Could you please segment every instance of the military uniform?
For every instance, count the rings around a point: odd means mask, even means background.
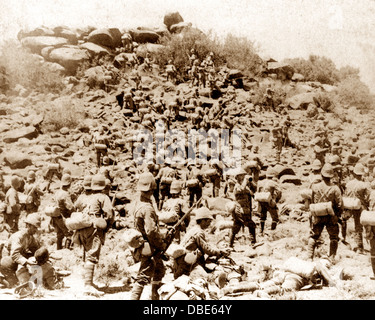
[[[370,258],[373,274],[374,275],[370,278],[375,281],[375,226],[365,226],[365,237],[368,241],[370,245]],[[374,211],[375,209],[375,189],[373,188],[370,193],[369,202],[369,210]]]
[[[189,166],[188,165],[188,169],[191,168],[189,171],[187,176],[187,180],[190,180],[195,181],[196,184],[190,185],[192,186],[187,186],[187,188],[189,199],[189,207],[193,207],[194,201],[197,201],[202,197],[204,182],[203,176],[201,170],[195,167]]]
[[[344,196],[354,198],[358,198],[361,203],[361,208],[357,210],[351,210],[345,209],[342,215],[342,225],[343,223],[342,235],[345,242],[346,238],[346,230],[347,220],[351,217],[353,217],[354,221],[355,234],[356,250],[363,251],[363,227],[360,223],[360,218],[362,210],[368,210],[369,206],[370,192],[371,187],[369,183],[358,179],[359,178],[355,178],[347,182],[345,189]],[[354,172],[360,173],[358,169],[360,165],[359,165],[354,168]]]
[[[172,180],[176,178],[176,173],[174,169],[169,166],[169,163],[168,165],[160,169],[159,173],[155,179],[160,181],[159,184],[159,211],[162,206],[164,201],[169,198],[170,198],[170,186],[172,182]]]
[[[234,188],[233,193],[235,200],[235,206],[231,213],[233,220],[233,224],[230,241],[230,246],[233,247],[236,234],[239,232],[242,226],[248,227],[252,244],[256,244],[256,226],[252,218],[252,205],[251,192],[254,192],[256,189],[256,185],[250,181],[250,176],[246,175],[246,171],[242,170],[244,171],[240,171],[244,178],[236,181]]]
[[[258,202],[258,212],[260,215],[260,219],[261,233],[265,232],[264,231],[265,222],[267,217],[267,212],[269,212],[272,219],[271,230],[275,230],[278,222],[279,221],[278,214],[277,202],[281,199],[282,193],[280,188],[277,182],[273,180],[275,174],[271,168],[269,168],[266,173],[266,179],[259,181],[258,188],[258,192],[271,192],[271,199],[269,203],[265,202]]]
[[[11,186],[6,193],[5,198],[5,203],[7,207],[6,212],[4,216],[4,221],[8,228],[10,233],[14,233],[14,232],[18,231],[18,224],[21,212],[21,206],[17,190],[20,186],[21,182],[18,177],[12,177]]]
[[[325,227],[326,227],[330,240],[330,247],[329,256],[334,257],[337,253],[339,234],[339,227],[338,222],[343,210],[342,195],[338,186],[326,181],[323,178],[323,181],[317,184],[312,185],[312,204],[327,202],[331,202],[334,215],[328,214],[324,216],[312,216],[312,227],[310,233],[310,238],[308,244],[308,258],[313,259],[316,243]],[[321,175],[327,179],[332,179],[334,176],[334,171],[331,165],[327,164],[322,167]]]
[[[50,223],[55,230],[56,234],[56,245],[58,251],[63,247],[62,243],[65,236],[66,239],[65,245],[69,248],[71,241],[72,232],[66,227],[65,223],[65,219],[70,217],[72,212],[74,211],[74,205],[70,194],[68,190],[71,183],[71,179],[69,175],[63,175],[62,180],[62,185],[60,189],[55,192],[54,199],[56,204],[59,208],[61,214],[57,217],[51,217]]]
[[[272,129],[272,134],[271,139],[270,139],[272,143],[272,147],[275,151],[275,160],[278,162],[280,162],[281,154],[283,146],[283,138],[282,134],[281,129],[280,127],[274,127],[276,128]]]
[[[28,176],[27,182],[25,184],[24,188],[24,192],[27,196],[26,200],[25,207],[27,214],[33,213],[38,211],[40,204],[40,198],[43,194],[39,187],[36,183],[35,178],[35,174],[34,172],[30,172]]]

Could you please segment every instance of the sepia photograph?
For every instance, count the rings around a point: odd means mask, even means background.
[[[143,301],[134,311],[142,318],[146,316],[182,317],[219,315],[232,317],[243,314],[247,301],[375,300],[375,0],[266,0],[142,0],[0,0],[0,300],[38,300]]]

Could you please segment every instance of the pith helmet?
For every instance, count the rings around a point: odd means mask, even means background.
[[[70,174],[64,174],[62,177],[61,182],[62,186],[69,186],[71,183],[71,178]]]
[[[181,193],[182,187],[182,185],[180,181],[176,180],[174,180],[171,184],[170,189],[170,193],[173,194],[177,194]]]
[[[83,182],[83,186],[85,190],[91,190],[92,177],[91,175],[87,175],[86,177],[85,175]]]
[[[38,214],[36,213],[32,213],[34,214],[30,214],[26,217],[25,222],[27,224],[32,225],[38,228],[40,228],[41,224],[41,220]]]
[[[35,180],[36,176],[35,172],[31,170],[31,171],[28,172],[27,181],[31,181]]]
[[[213,217],[210,210],[206,207],[202,207],[200,208],[195,210],[195,220],[208,219],[213,219]]]
[[[11,181],[11,183],[12,187],[16,188],[20,187],[21,183],[21,181],[19,177],[17,176],[12,176]]]
[[[140,175],[137,188],[138,191],[146,191],[155,190],[156,186],[156,182],[154,177],[152,173],[149,172],[145,172]]]
[[[236,173],[235,176],[246,175],[247,173],[242,167],[237,170],[236,169]]]
[[[337,167],[339,167],[341,164],[341,160],[339,156],[338,155],[334,155],[330,157],[329,162],[332,166]]]
[[[104,175],[98,174],[99,175],[94,175],[92,178],[91,185],[91,189],[95,191],[99,190],[103,190],[106,186],[106,179]]]
[[[319,159],[315,159],[312,164],[312,169],[315,170],[320,170],[322,168],[322,164],[320,160]]]
[[[245,166],[244,164],[244,168],[245,170],[249,169],[256,168],[258,167],[258,165],[257,161],[252,161],[254,160],[246,162]]]
[[[323,166],[323,167],[321,171],[321,174],[323,177],[330,178],[334,177],[334,169],[331,164],[327,163]]]
[[[356,175],[361,175],[359,176],[365,175],[365,168],[361,163],[357,163],[354,168],[353,171]]]

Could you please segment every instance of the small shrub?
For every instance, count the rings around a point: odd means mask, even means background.
[[[72,129],[77,127],[82,121],[86,116],[85,112],[80,109],[69,97],[64,97],[54,100],[51,106],[43,111],[44,113],[43,129],[46,131],[57,131],[64,127]]]
[[[18,84],[22,85],[24,88],[34,90],[42,93],[55,92],[61,92],[64,88],[64,77],[59,72],[53,71],[46,65],[40,62],[40,60],[37,56],[33,55],[26,49],[22,47],[14,41],[7,41],[0,49],[0,64],[3,68],[7,76],[7,88],[13,88]]]

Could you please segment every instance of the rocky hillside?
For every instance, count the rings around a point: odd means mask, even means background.
[[[92,134],[101,125],[107,126],[110,132],[113,146],[110,155],[119,191],[117,204],[126,206],[121,210],[123,230],[112,229],[108,236],[95,277],[107,294],[100,299],[128,299],[133,274],[138,267],[122,239],[132,219],[127,216],[127,204],[134,198],[137,175],[143,167],[133,162],[131,151],[135,130],[142,128],[153,129],[155,121],[162,118],[161,114],[149,111],[152,116],[142,119],[119,105],[119,96],[136,86],[131,69],[126,64],[130,51],[121,56],[122,40],[127,34],[140,58],[141,91],[153,104],[162,98],[169,104],[178,96],[186,102],[179,119],[172,122],[172,127],[184,131],[191,122],[190,100],[198,89],[197,102],[205,108],[215,108],[220,100],[230,100],[227,104],[228,114],[242,133],[242,156],[245,160],[253,145],[258,145],[260,156],[264,163],[261,179],[268,166],[275,165],[283,192],[283,196],[279,208],[281,222],[275,231],[257,240],[264,245],[249,250],[247,231],[242,230],[231,257],[246,270],[248,279],[260,282],[264,274],[264,265],[278,267],[290,257],[302,258],[306,250],[309,231],[308,213],[304,208],[299,193],[307,184],[307,178],[314,155],[311,143],[317,130],[326,128],[330,139],[336,138],[342,147],[342,160],[356,150],[355,155],[369,168],[369,181],[375,162],[374,122],[375,113],[364,114],[355,108],[337,105],[331,107],[324,98],[327,93],[334,91],[336,87],[316,82],[307,82],[287,64],[271,60],[260,61],[264,68],[262,73],[250,76],[243,71],[216,65],[216,73],[229,81],[218,81],[214,96],[208,88],[199,88],[184,80],[174,83],[167,81],[165,71],[156,63],[149,69],[144,69],[143,59],[146,53],[156,54],[163,46],[160,39],[189,31],[191,27],[177,12],[164,17],[165,28],[152,30],[141,28],[130,30],[88,28],[75,31],[67,27],[45,28],[19,32],[18,39],[21,46],[30,50],[30,54],[55,74],[64,78],[64,89],[58,92],[42,92],[19,85],[9,88],[0,97],[0,162],[6,188],[14,174],[26,179],[29,170],[34,169],[41,181],[41,188],[45,191],[46,183],[43,179],[51,162],[57,161],[62,168],[69,168],[75,181],[73,187],[79,191],[84,174],[97,171]],[[350,247],[340,242],[337,263],[332,270],[337,275],[337,285],[296,292],[294,298],[303,300],[316,299],[373,299],[375,283],[368,280],[372,272],[368,254],[360,255],[352,251]],[[82,248],[76,247],[70,251],[66,249],[55,253],[57,266],[72,272],[65,280],[66,287],[60,290],[39,292],[33,299],[89,299],[82,295],[81,258]],[[230,218],[221,205],[227,200],[222,198],[208,201],[217,218],[209,237],[223,246],[228,239]],[[295,146],[283,148],[280,164],[275,162],[270,137],[272,128],[283,121],[287,115],[291,118],[290,139]],[[40,210],[43,220],[42,237],[52,252],[55,244],[54,235],[48,227],[49,218],[43,214],[43,208],[50,203],[53,193],[44,192]],[[267,87],[272,87],[278,100],[277,111],[264,110],[261,101]],[[281,294],[262,294],[257,293],[221,296],[222,299],[283,299]],[[322,258],[328,251],[328,235],[324,230],[322,242],[317,255]],[[15,299],[11,289],[0,289],[1,299]],[[352,244],[353,221],[349,220],[348,241]],[[111,69],[111,83],[106,83],[105,71]],[[209,198],[212,186],[208,183],[203,193]],[[59,187],[59,181],[55,179],[51,185],[52,192]],[[4,229],[0,238],[5,241],[8,235]],[[181,164],[179,170],[186,172],[185,164]],[[143,299],[147,299],[149,293],[145,290]],[[220,113],[217,122],[223,121]],[[260,217],[254,216],[255,223]]]

